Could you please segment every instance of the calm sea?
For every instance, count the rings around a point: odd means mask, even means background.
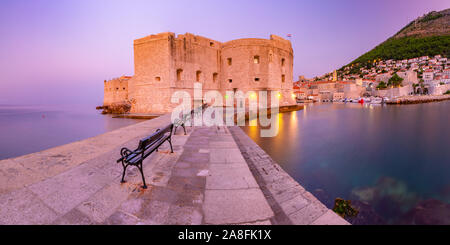
[[[450,100],[445,102],[409,105],[372,106],[356,104],[320,104],[308,105],[305,110],[278,115],[280,127],[278,136],[271,138],[260,138],[258,127],[243,127],[246,133],[255,141],[294,178],[330,208],[333,208],[335,198],[339,197],[351,200],[353,204],[360,212],[356,218],[348,219],[354,224],[450,224]]]
[[[110,115],[102,115],[99,111],[95,110],[95,106],[22,106],[12,105],[0,105],[0,159],[10,158],[26,154],[41,151],[53,147],[94,136],[142,121],[141,120],[114,118]]]

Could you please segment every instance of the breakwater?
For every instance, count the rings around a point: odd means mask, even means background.
[[[386,104],[412,104],[425,103],[442,101],[446,100],[450,100],[450,95],[424,95],[420,96],[406,96],[397,98],[390,101],[386,102]]]

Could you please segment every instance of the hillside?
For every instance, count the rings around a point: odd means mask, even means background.
[[[450,58],[450,8],[439,12],[433,11],[411,22],[397,33],[393,36],[370,51],[364,54],[349,64],[361,63],[360,64],[371,62],[376,59],[386,60],[389,59],[400,60],[423,56],[432,56],[440,54]]]

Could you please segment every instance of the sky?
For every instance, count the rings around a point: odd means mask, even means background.
[[[78,104],[101,104],[103,97],[103,81],[123,75],[133,75],[133,40],[152,34],[169,31],[178,34],[189,32],[223,42],[240,38],[268,38],[272,33],[286,38],[290,34],[294,52],[294,81],[300,74],[310,78],[339,68],[366,52],[393,35],[412,20],[430,11],[450,8],[450,0],[380,0],[376,1],[356,0],[232,0],[223,1],[207,0],[128,0],[0,0],[0,104],[29,104],[33,105]]]

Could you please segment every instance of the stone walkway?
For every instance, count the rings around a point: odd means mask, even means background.
[[[127,171],[126,183],[120,184],[122,168],[116,161],[120,156],[119,152],[122,147],[135,149],[139,139],[149,135],[157,129],[169,123],[170,115],[164,116],[81,141],[16,158],[0,161],[0,224],[199,224],[345,224],[346,222],[322,205],[291,178],[284,172],[279,175],[261,175],[262,171],[270,171],[278,165],[270,160],[260,148],[237,127],[187,127],[188,134],[184,135],[181,129],[173,138],[174,153],[170,153],[168,142],[144,161],[144,173],[149,189],[141,189],[142,181],[138,169],[131,166]]]
[[[189,135],[184,136],[180,129],[173,139],[175,153],[169,153],[168,144],[163,145],[160,151],[152,155],[144,161],[144,173],[150,188],[145,190],[141,189],[141,179],[136,168],[129,168],[126,178],[127,183],[120,184],[121,166],[114,161],[119,157],[119,149],[123,146],[134,148],[140,136],[129,140],[120,147],[116,147],[96,156],[92,156],[97,148],[83,147],[86,155],[93,158],[85,160],[75,156],[81,143],[77,142],[68,145],[66,152],[59,150],[59,154],[37,153],[15,159],[0,161],[1,186],[0,201],[0,224],[216,224],[261,223],[267,224],[273,213],[252,175],[227,128],[207,127],[199,127],[194,130],[188,128]],[[153,128],[148,125],[146,132],[154,132]]]

